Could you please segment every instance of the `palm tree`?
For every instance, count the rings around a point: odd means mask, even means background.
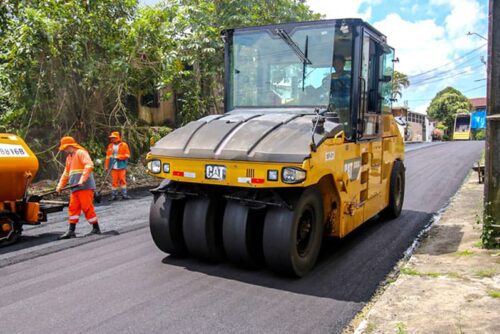
[[[393,90],[392,95],[392,99],[396,100],[399,98],[397,97],[402,97],[402,90],[405,88],[409,87],[410,83],[410,82],[407,75],[403,73],[396,71],[394,71],[392,83],[392,88]]]

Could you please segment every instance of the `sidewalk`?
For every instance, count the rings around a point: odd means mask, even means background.
[[[477,217],[481,210],[483,194],[483,185],[478,184],[476,174],[472,173],[452,201],[439,221],[433,225],[430,231],[408,261],[399,263],[399,275],[380,291],[353,323],[351,328],[357,328],[354,333],[500,333],[500,250],[485,250],[480,248],[481,226],[476,223]]]

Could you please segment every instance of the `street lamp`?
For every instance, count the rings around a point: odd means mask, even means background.
[[[487,40],[488,39],[483,36],[475,32],[470,32],[470,31],[466,34],[467,36],[476,35],[481,38],[487,41]]]

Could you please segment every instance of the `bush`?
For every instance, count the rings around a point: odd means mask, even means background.
[[[435,141],[439,141],[443,140],[444,131],[442,129],[436,128],[432,131],[432,140]]]
[[[473,129],[472,136],[474,140],[485,140],[486,136],[486,129],[476,129],[478,130],[474,130]]]

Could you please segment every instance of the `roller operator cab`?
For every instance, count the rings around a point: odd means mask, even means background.
[[[156,143],[148,156],[148,173],[166,179],[153,191],[154,197],[150,212],[150,227],[153,240],[162,251],[177,256],[189,255],[211,261],[228,260],[242,266],[257,267],[265,264],[272,270],[284,275],[303,276],[314,267],[324,236],[343,237],[380,212],[394,218],[400,214],[404,198],[405,168],[403,164],[404,143],[391,112],[390,104],[394,51],[386,43],[386,37],[359,19],[344,19],[284,24],[225,30],[223,36],[225,43],[225,114],[207,116],[177,129]]]

